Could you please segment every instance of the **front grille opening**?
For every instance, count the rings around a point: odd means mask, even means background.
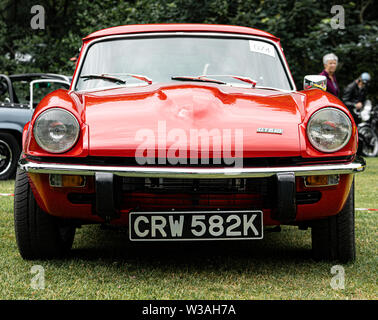
[[[95,200],[95,194],[93,193],[69,193],[67,196],[68,199],[71,203],[76,204],[94,204]]]
[[[185,209],[214,209],[271,208],[275,198],[274,185],[273,179],[269,178],[242,179],[238,178],[216,179],[186,179],[164,178],[137,178],[123,177],[120,182],[122,191],[121,202],[122,208],[136,208],[142,210]]]
[[[135,178],[123,177],[121,183],[123,193],[124,192],[149,192],[158,193],[162,192],[183,193],[208,193],[212,194],[227,193],[254,193],[267,194],[273,186],[273,179],[269,178],[255,178],[253,179],[241,178],[209,179],[187,179],[165,178]]]
[[[321,192],[319,191],[310,191],[305,192],[297,192],[296,195],[296,200],[297,204],[312,204],[318,202],[321,198]]]
[[[130,209],[135,210],[189,210],[196,209],[200,210],[235,209],[272,209],[276,208],[277,199],[276,188],[276,180],[274,177],[264,178],[238,178],[216,179],[186,179],[164,178],[150,178],[116,177],[114,188],[117,201],[116,207],[122,210]],[[317,191],[307,191],[305,192],[297,192],[296,197],[297,204],[310,204],[318,202],[321,198],[321,192]],[[91,204],[95,207],[95,194],[69,193],[68,200],[74,204]]]

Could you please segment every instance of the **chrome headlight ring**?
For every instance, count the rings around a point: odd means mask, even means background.
[[[64,153],[73,147],[76,143],[79,137],[80,127],[78,120],[71,112],[60,108],[51,108],[41,113],[36,120],[33,127],[33,134],[38,145],[43,149],[51,153]]]
[[[352,122],[346,113],[339,109],[332,107],[327,107],[319,110],[312,114],[307,124],[306,133],[311,145],[316,149],[322,152],[329,153],[335,152],[343,148],[349,141],[352,134]]]

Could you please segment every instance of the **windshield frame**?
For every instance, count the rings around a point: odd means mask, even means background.
[[[143,86],[144,84],[121,86],[106,86],[89,89],[77,90],[78,81],[82,70],[83,64],[86,59],[89,48],[98,42],[102,42],[122,39],[125,38],[143,39],[160,37],[202,37],[207,38],[211,37],[216,38],[234,38],[250,40],[256,40],[266,42],[273,45],[283,68],[289,84],[291,88],[289,91],[281,88],[277,88],[269,87],[269,89],[274,89],[285,92],[290,92],[297,91],[296,86],[291,74],[289,67],[278,42],[264,37],[250,35],[215,32],[183,32],[151,32],[135,34],[127,34],[106,36],[90,40],[84,47],[83,51],[80,56],[79,62],[74,75],[71,86],[70,91],[81,92],[98,91],[115,88],[126,87]],[[257,84],[256,86],[257,90],[259,87]]]

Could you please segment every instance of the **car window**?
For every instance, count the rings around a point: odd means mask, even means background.
[[[214,75],[225,75],[229,74],[248,77],[257,81],[257,86],[263,86],[289,90],[292,88],[277,50],[273,44],[264,41],[235,38],[180,36],[168,36],[166,37],[140,38],[124,38],[98,42],[89,47],[79,75],[104,74],[122,75],[122,73],[129,73],[147,76],[155,82],[163,82],[172,81],[171,76],[197,76],[205,74]],[[101,79],[79,79],[76,86],[76,90],[82,90],[113,85]],[[127,78],[128,83],[138,81]]]

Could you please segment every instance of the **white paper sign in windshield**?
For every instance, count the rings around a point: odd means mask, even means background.
[[[253,52],[261,53],[264,54],[269,55],[273,57],[275,57],[275,51],[274,46],[268,43],[260,41],[249,40],[250,50]]]

